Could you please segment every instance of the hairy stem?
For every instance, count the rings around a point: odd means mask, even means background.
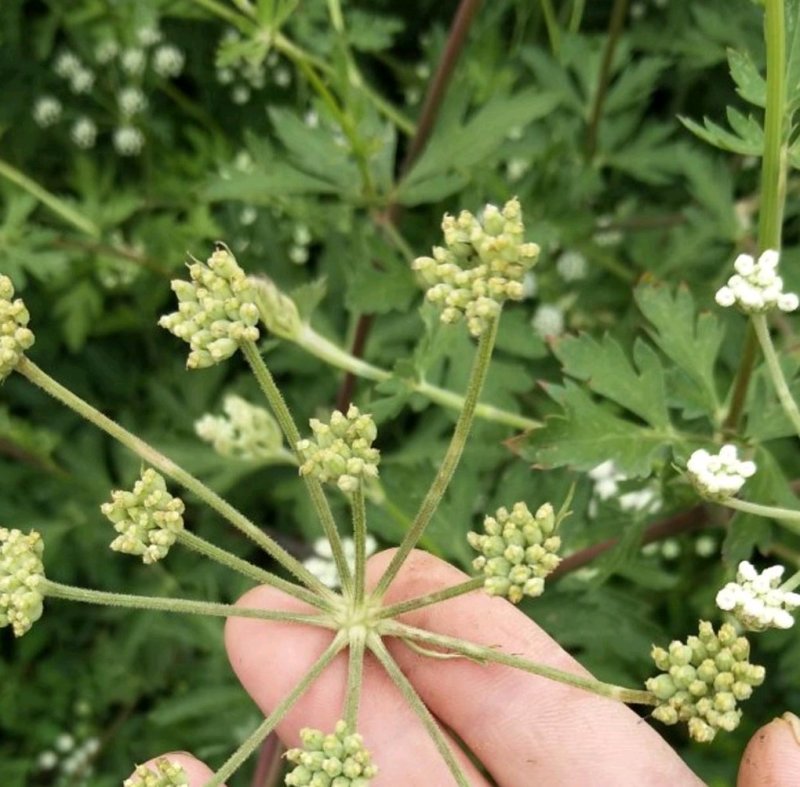
[[[366,629],[362,627],[352,627],[349,634],[349,650],[348,673],[343,718],[347,725],[349,732],[357,732],[358,715],[363,679],[363,670],[365,653]]]
[[[791,394],[788,384],[784,375],[773,343],[770,334],[765,314],[754,314],[751,318],[756,335],[766,361],[770,377],[784,411],[791,422],[796,432],[800,435],[800,411],[797,404]]]
[[[474,644],[460,639],[438,634],[403,624],[396,621],[387,620],[379,625],[379,632],[384,635],[413,640],[449,650],[479,662],[490,662],[512,667],[538,676],[543,677],[608,698],[627,703],[649,705],[657,705],[658,701],[651,692],[622,687],[602,682],[593,678],[577,675],[500,651],[496,649]]]
[[[380,580],[373,594],[375,598],[380,599],[396,575],[403,563],[422,535],[448,487],[460,459],[470,431],[478,399],[487,375],[497,332],[500,315],[498,315],[481,335],[469,379],[463,408],[457,421],[451,441],[444,458],[412,524]]]
[[[261,744],[294,705],[298,699],[302,696],[342,649],[347,642],[341,632],[331,643],[312,667],[290,693],[286,696],[224,764],[203,787],[220,787],[250,756]]]
[[[780,507],[774,507],[742,500],[738,498],[730,498],[720,502],[723,506],[743,512],[771,519],[778,522],[793,533],[800,534],[800,511],[793,510]]]
[[[240,512],[196,478],[148,444],[119,425],[52,378],[27,358],[23,357],[15,369],[31,382],[115,439],[149,464],[187,489],[247,536],[303,583],[324,598],[333,599],[334,595],[325,585],[296,559]]]
[[[375,655],[410,706],[419,718],[456,781],[459,787],[470,787],[469,782],[455,756],[445,736],[423,701],[419,696],[413,686],[393,659],[381,640],[381,638],[373,633],[369,636],[367,644],[371,652]]]
[[[330,609],[330,604],[309,590],[281,578],[237,556],[186,530],[181,530],[177,538],[178,542],[196,552],[249,578],[260,584],[266,584],[320,609]]]
[[[301,465],[304,459],[297,448],[301,436],[289,409],[284,399],[254,342],[244,342],[241,348],[285,436],[290,448]],[[343,590],[352,591],[352,576],[344,553],[340,536],[329,504],[319,481],[308,475],[302,475],[303,480],[326,537],[330,543],[332,552]]]
[[[598,76],[598,80],[591,108],[586,137],[586,158],[590,161],[594,158],[597,148],[600,121],[611,77],[611,70],[614,56],[622,31],[628,8],[629,0],[614,0],[605,46]]]
[[[379,382],[391,379],[392,373],[387,370],[364,361],[344,350],[334,343],[319,334],[309,325],[305,324],[299,336],[293,340],[301,347],[316,357],[333,366],[363,378]],[[531,430],[542,426],[541,422],[480,402],[476,407],[475,415],[483,420],[507,425],[520,430]],[[424,396],[433,402],[460,412],[464,405],[464,397],[454,392],[439,387],[425,381],[409,381],[407,383],[413,392]]]
[[[358,489],[351,495],[355,556],[354,599],[355,605],[360,606],[363,602],[365,594],[366,548],[367,530],[365,500],[362,482],[359,482]]]
[[[315,625],[330,629],[336,627],[327,617],[300,613],[241,607],[227,604],[173,598],[153,597],[130,594],[122,594],[66,585],[46,579],[39,587],[47,597],[113,607],[202,615],[217,617],[241,617]]]
[[[486,579],[482,576],[469,579],[457,585],[432,593],[412,598],[396,604],[384,607],[379,611],[378,618],[394,618],[401,614],[423,608],[482,588]]]

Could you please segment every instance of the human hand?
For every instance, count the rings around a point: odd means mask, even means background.
[[[592,785],[596,787],[679,787],[702,784],[653,728],[630,709],[617,702],[497,664],[482,665],[462,658],[441,660],[415,653],[400,641],[388,641],[388,648],[435,716],[466,743],[501,787]],[[366,660],[358,728],[379,770],[373,787],[404,785],[448,786],[454,781],[424,728],[385,672],[373,659]],[[226,624],[226,646],[234,671],[265,715],[292,689],[330,642],[331,634],[317,627],[233,617]],[[402,620],[413,625],[491,646],[578,674],[589,674],[568,654],[523,613],[505,601],[475,592],[406,614]],[[739,768],[738,787],[796,787],[800,782],[800,721],[789,713],[758,730],[749,743]],[[297,746],[302,726],[331,730],[342,713],[347,673],[347,657],[341,653],[277,726],[278,735],[289,746]],[[425,553],[415,552],[388,590],[386,603],[393,603],[459,583],[466,576],[456,568]],[[238,603],[244,606],[308,612],[304,604],[264,585],[249,591]],[[165,756],[185,768],[191,787],[202,787],[213,771],[188,754],[170,754]],[[386,551],[370,559],[367,580],[377,581],[392,554]],[[472,785],[484,787],[490,783],[463,754],[458,757]]]

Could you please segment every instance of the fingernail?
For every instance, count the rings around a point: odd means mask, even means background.
[[[794,714],[787,711],[779,719],[789,724],[796,742],[800,745],[800,718]]]

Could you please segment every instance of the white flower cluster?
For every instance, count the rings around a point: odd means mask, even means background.
[[[102,504],[101,511],[111,521],[119,535],[110,545],[112,550],[141,557],[144,564],[151,564],[165,557],[183,528],[184,503],[180,498],[172,496],[167,490],[164,478],[151,468],[147,468],[136,482],[132,491],[116,490],[112,492],[111,501]]]
[[[90,737],[78,744],[70,733],[62,733],[54,741],[53,748],[41,752],[37,758],[37,765],[40,770],[51,772],[50,777],[57,775],[61,778],[57,784],[88,785],[88,779],[93,773],[92,762],[100,749],[100,740],[95,737]]]
[[[794,618],[790,611],[800,607],[800,594],[780,589],[779,585],[784,572],[784,567],[779,565],[772,566],[759,573],[755,567],[747,561],[742,561],[738,567],[736,581],[727,583],[718,593],[716,597],[717,606],[721,609],[732,613],[745,628],[754,631],[760,631],[770,628],[787,629],[793,626]]]
[[[513,603],[519,603],[525,596],[536,597],[544,593],[545,579],[558,565],[561,560],[557,553],[562,541],[555,533],[558,523],[551,503],[542,504],[533,515],[524,502],[516,502],[510,512],[504,507],[499,508],[494,517],[486,516],[483,524],[485,533],[481,534],[473,532],[467,534],[468,544],[481,553],[473,562],[473,567],[485,575],[484,588],[488,594],[506,597]]]
[[[140,88],[133,86],[125,86],[117,93],[117,101],[120,112],[126,119],[143,111],[147,105],[147,100]]]
[[[57,98],[50,96],[42,96],[35,101],[33,108],[32,115],[35,122],[42,128],[47,128],[56,124],[61,117],[63,108],[61,103]]]
[[[0,274],[0,383],[4,380],[16,367],[25,351],[34,345],[35,338],[33,333],[28,327],[30,317],[29,313],[22,299],[12,300],[15,292],[11,280],[6,276]]]
[[[171,762],[165,758],[160,758],[152,766],[142,765],[138,766],[133,775],[123,782],[123,787],[189,787],[189,780],[185,771],[180,765]]]
[[[115,129],[112,137],[115,150],[122,156],[130,157],[139,155],[144,145],[145,139],[143,134],[137,127],[124,125]]]
[[[362,735],[348,731],[347,724],[343,721],[338,721],[333,733],[327,735],[317,730],[306,728],[301,730],[300,737],[304,748],[294,748],[286,751],[285,758],[296,766],[285,778],[285,784],[291,787],[317,786],[344,787],[369,787],[370,780],[377,775],[378,769],[371,761],[370,752],[364,747]]]
[[[662,502],[658,485],[654,484],[648,484],[639,489],[620,493],[620,482],[628,481],[628,476],[620,472],[612,460],[607,460],[588,472],[588,476],[593,482],[593,494],[588,506],[588,513],[591,518],[596,517],[598,512],[598,502],[615,498],[621,510],[631,512],[640,512],[646,514],[653,514],[661,508]]]
[[[219,243],[206,264],[195,261],[188,266],[191,281],[173,280],[171,285],[179,300],[178,310],[161,318],[158,323],[191,346],[186,366],[192,369],[212,366],[232,356],[243,341],[256,341],[261,335],[257,326],[259,315],[255,290],[233,256],[224,244]]]
[[[178,48],[170,44],[166,44],[156,49],[153,55],[152,63],[154,71],[163,78],[174,78],[180,75],[183,69],[185,61],[185,56]]]
[[[323,483],[329,482],[334,483],[345,493],[355,492],[366,478],[377,478],[380,452],[371,446],[377,435],[377,429],[370,414],[362,414],[356,405],[350,405],[346,415],[338,410],[333,410],[328,425],[317,419],[310,419],[309,423],[313,433],[313,439],[304,439],[298,442],[297,448],[304,460],[300,468],[300,475],[311,475]]]
[[[77,146],[83,149],[90,149],[95,145],[97,134],[97,127],[93,120],[83,115],[77,119],[72,126],[70,132],[70,137]]]
[[[330,543],[326,538],[318,538],[313,545],[314,554],[303,561],[304,566],[324,584],[331,589],[337,589],[340,585],[340,578],[337,571]],[[355,543],[352,538],[346,537],[341,540],[346,561],[352,570],[355,565]],[[374,554],[377,543],[371,535],[367,534],[365,542],[365,551],[367,556]]]
[[[281,61],[277,52],[271,51],[263,62],[252,62],[246,58],[239,58],[224,65],[218,65],[216,69],[216,78],[218,83],[229,88],[231,100],[236,104],[241,105],[247,104],[251,99],[254,91],[260,91],[266,86],[268,77],[272,78],[271,82],[281,88],[287,88],[291,82],[291,72]],[[224,52],[227,47],[234,46],[241,41],[241,36],[237,30],[230,28],[224,33],[220,42],[220,52]],[[225,60],[231,60],[226,55]]]
[[[538,307],[531,320],[531,326],[536,334],[543,339],[550,337],[557,337],[564,333],[565,325],[565,316],[563,311],[558,305],[552,304],[541,304]]]
[[[712,500],[722,501],[737,494],[747,479],[753,476],[757,469],[754,462],[739,460],[736,446],[729,444],[722,446],[717,455],[702,449],[693,452],[687,463],[687,470],[694,486],[702,496]]]
[[[69,82],[69,86],[72,92],[76,94],[83,94],[91,91],[95,82],[95,75],[93,71],[85,66],[75,54],[69,51],[64,51],[59,55],[54,64],[54,70],[57,76]]]
[[[480,336],[497,315],[506,300],[522,300],[524,296],[523,279],[538,258],[539,248],[537,244],[523,242],[524,232],[520,203],[515,197],[506,203],[501,210],[491,204],[486,206],[480,219],[467,211],[462,211],[457,218],[446,214],[442,223],[446,247],[433,247],[433,257],[418,257],[411,265],[427,288],[426,299],[442,307],[441,321],[449,324],[466,317],[468,329],[473,336]]]
[[[586,258],[581,252],[574,250],[566,250],[561,254],[556,262],[556,269],[558,273],[565,282],[574,282],[585,278],[588,271],[588,266]]]
[[[41,616],[43,611],[43,595],[41,586],[45,578],[42,557],[44,547],[40,534],[34,530],[26,535],[19,530],[0,527],[0,628],[11,625],[15,636],[19,637],[26,633]]]
[[[741,254],[734,261],[735,274],[729,278],[728,283],[717,291],[715,299],[720,306],[727,307],[736,305],[746,314],[762,313],[777,307],[780,311],[789,312],[796,310],[800,304],[800,299],[796,293],[783,293],[783,279],[776,273],[779,260],[779,251],[769,249],[764,251],[756,261],[751,255]]]
[[[310,229],[304,224],[299,223],[294,226],[292,234],[292,244],[289,249],[288,255],[290,260],[297,265],[302,265],[309,261],[309,249],[312,239]]]
[[[223,456],[229,456],[251,461],[272,459],[282,451],[283,437],[279,426],[274,418],[266,409],[251,404],[237,395],[229,394],[223,399],[223,409],[225,416],[204,415],[195,422],[195,431],[201,439],[212,444],[215,451]]]

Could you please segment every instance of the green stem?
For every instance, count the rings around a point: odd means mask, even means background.
[[[459,787],[470,787],[470,784],[442,731],[423,701],[385,647],[379,636],[371,633],[366,644],[383,666],[389,676],[420,720],[431,738],[437,750],[444,760]]]
[[[100,228],[93,222],[71,207],[63,200],[56,196],[20,171],[4,161],[0,160],[0,175],[26,191],[70,224],[93,238],[99,238],[101,234]]]
[[[796,432],[800,435],[800,411],[790,391],[771,338],[765,314],[753,314],[751,318],[755,332],[765,358],[770,376],[781,404],[785,413],[791,422]]]
[[[290,447],[299,463],[303,464],[303,458],[297,448],[301,436],[288,407],[257,347],[254,342],[245,342],[242,346],[242,350],[283,432]],[[344,553],[340,536],[329,504],[319,481],[309,475],[303,475],[303,480],[326,537],[329,540],[343,591],[352,591],[352,576]]]
[[[265,584],[276,588],[317,608],[326,610],[330,609],[330,605],[326,601],[307,589],[283,579],[219,547],[189,531],[183,529],[178,536],[178,542],[194,551],[207,557],[261,584]]]
[[[444,458],[412,524],[376,587],[373,595],[377,599],[381,598],[398,572],[403,563],[420,538],[437,508],[451,480],[460,459],[470,431],[476,408],[477,402],[487,375],[496,338],[500,316],[498,315],[481,335],[469,379],[463,407],[455,426],[453,436]]]
[[[766,92],[766,102],[764,124],[764,148],[761,173],[758,250],[781,249],[782,224],[786,193],[787,151],[787,135],[784,125],[786,114],[786,86],[785,17],[784,0],[765,0]],[[734,430],[737,426],[755,361],[753,333],[748,332],[745,348],[741,356],[735,381],[733,403],[725,425]]]
[[[365,595],[366,549],[366,542],[367,534],[365,500],[362,482],[359,482],[358,488],[351,497],[355,555],[354,600],[355,606],[361,606]]]
[[[742,500],[738,498],[730,498],[719,502],[720,505],[743,512],[771,519],[778,522],[793,533],[800,534],[800,511],[796,511],[789,509],[764,505]]]
[[[800,569],[791,576],[791,577],[781,584],[779,589],[785,592],[789,592],[800,586]]]
[[[214,775],[212,779],[205,783],[203,787],[220,787],[251,755],[261,744],[299,699],[344,647],[346,640],[340,632],[333,640],[329,646],[293,690],[286,696]]]
[[[356,732],[358,724],[358,715],[363,679],[363,671],[365,651],[366,629],[361,626],[350,628],[349,639],[349,650],[348,675],[343,716],[350,732]]]
[[[248,35],[252,33],[255,28],[254,24],[243,15],[216,0],[193,0],[194,3],[204,8],[235,27],[241,32]]]
[[[560,31],[554,8],[553,9],[552,0],[540,0],[540,3],[549,39],[552,53],[558,59],[560,55],[561,39]]]
[[[361,360],[319,334],[310,325],[305,324],[301,332],[293,341],[314,356],[335,367],[352,373],[360,377],[378,382],[389,380],[393,376],[391,372]],[[542,424],[538,421],[488,404],[478,403],[475,410],[475,415],[483,420],[502,424],[525,431],[539,428]],[[465,400],[463,396],[424,381],[406,381],[412,391],[425,397],[431,401],[451,409],[461,412],[464,406]]]
[[[443,590],[409,599],[390,606],[383,607],[378,614],[378,618],[394,618],[401,614],[412,611],[477,590],[483,587],[485,578],[481,576],[473,578]]]
[[[146,462],[187,489],[247,536],[303,583],[324,598],[331,600],[335,598],[334,594],[300,562],[290,554],[240,512],[197,479],[151,446],[119,425],[48,375],[27,358],[23,357],[15,369],[35,385],[111,436]]]
[[[600,121],[602,117],[603,108],[610,83],[614,55],[621,35],[627,13],[629,0],[614,0],[605,46],[599,72],[597,85],[591,108],[586,137],[586,157],[589,162],[593,159],[597,148]]]
[[[490,662],[504,665],[596,694],[604,697],[631,704],[657,705],[658,701],[651,692],[622,687],[602,682],[590,677],[581,676],[500,651],[494,648],[477,645],[460,639],[438,634],[403,624],[396,621],[387,620],[380,624],[379,629],[380,634],[413,640],[452,651],[479,662]]]
[[[585,0],[573,0],[572,8],[568,26],[568,30],[570,34],[576,34],[579,32],[585,8]]]
[[[246,607],[185,599],[154,597],[129,594],[122,594],[66,585],[45,578],[44,583],[39,586],[45,596],[60,599],[113,607],[211,616],[216,617],[237,617],[315,625],[330,629],[336,626],[327,617],[323,616]]]

